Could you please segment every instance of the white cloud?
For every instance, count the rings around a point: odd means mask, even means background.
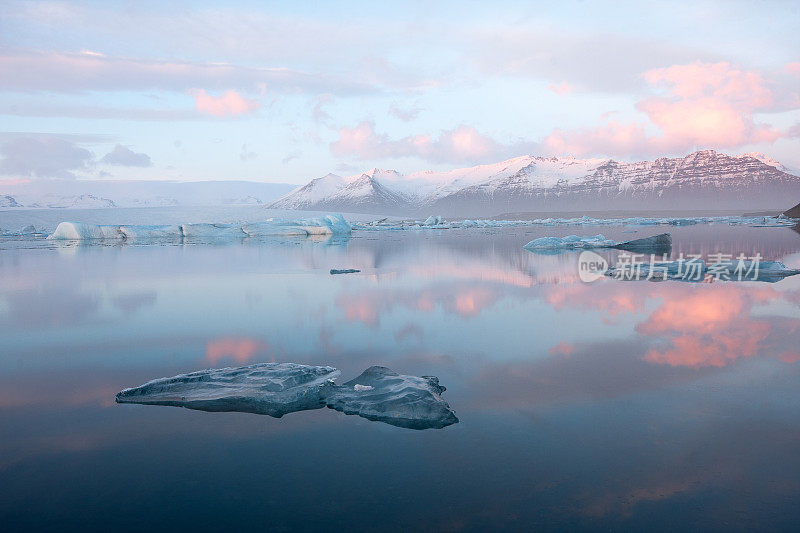
[[[134,152],[123,145],[117,144],[112,151],[105,155],[101,160],[102,163],[118,166],[139,167],[149,167],[153,164],[150,157],[147,154]]]

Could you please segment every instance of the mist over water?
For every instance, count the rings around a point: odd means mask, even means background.
[[[79,245],[17,237],[0,239],[0,465],[0,519],[13,530],[38,527],[131,529],[212,528],[484,529],[489,528],[624,529],[789,529],[800,517],[794,497],[800,489],[800,388],[800,275],[776,283],[580,282],[576,251],[551,255],[530,253],[521,247],[536,237],[599,234],[620,241],[671,231],[673,254],[743,253],[800,267],[800,235],[791,229],[700,225],[683,227],[534,227],[356,232],[349,238],[240,240],[228,243]],[[273,361],[335,366],[348,381],[370,365],[383,365],[403,374],[438,376],[460,423],[440,430],[411,431],[323,410],[289,414],[280,419],[241,413],[208,413],[177,408],[114,404],[115,392],[154,378],[203,369]],[[331,276],[333,269],[360,269],[359,273]],[[617,251],[600,252],[613,263]]]

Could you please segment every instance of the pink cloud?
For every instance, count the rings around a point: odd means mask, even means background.
[[[769,80],[763,72],[743,70],[728,63],[695,63],[648,70],[642,76],[654,94],[639,101],[635,107],[647,116],[649,122],[624,123],[614,120],[607,120],[598,127],[574,131],[555,130],[543,141],[547,151],[556,154],[595,155],[622,155],[645,156],[681,153],[697,148],[736,148],[747,144],[768,143],[790,135],[791,131],[780,131],[771,125],[756,123],[755,113],[800,108],[800,100],[795,89],[788,89],[781,84],[777,74]],[[648,125],[657,128],[659,133],[647,134]],[[791,64],[783,70],[791,73],[794,68]]]
[[[0,91],[39,91],[69,93],[88,91],[140,91],[161,90],[185,92],[198,86],[221,91],[234,87],[250,89],[268,88],[272,91],[307,92],[315,94],[326,92],[337,94],[361,94],[376,90],[374,86],[352,81],[352,76],[347,78],[298,71],[283,67],[253,67],[221,62],[196,62],[177,59],[153,59],[105,55],[86,51],[76,53],[5,49],[0,52]]]
[[[734,283],[694,284],[660,284],[645,292],[634,284],[623,286],[618,283],[607,282],[590,286],[583,284],[548,287],[543,294],[547,302],[559,311],[568,308],[597,312],[604,322],[624,314],[642,318],[635,327],[637,333],[655,341],[642,355],[643,360],[653,364],[690,368],[723,367],[744,359],[756,357],[772,357],[788,363],[800,361],[800,354],[792,345],[787,351],[787,339],[793,339],[800,330],[800,320],[759,314],[755,312],[757,308],[776,301],[793,302],[791,293],[777,291],[770,287],[749,287]],[[552,354],[567,354],[560,344],[549,349]],[[647,308],[655,303],[653,311]]]
[[[772,289],[750,289],[720,284],[713,287],[688,287],[674,297],[662,294],[663,304],[635,329],[640,333],[657,338],[669,339],[667,347],[650,349],[643,358],[652,363],[674,366],[701,367],[723,367],[738,359],[753,357],[764,351],[773,332],[769,321],[751,317],[753,306],[774,300],[780,296]]]
[[[789,63],[784,66],[784,71],[788,73],[796,76],[800,76],[800,62],[792,62],[794,63]]]
[[[207,343],[206,348],[206,360],[213,365],[224,359],[231,359],[238,363],[243,364],[249,361],[259,352],[268,349],[267,345],[259,340],[248,338],[233,338],[229,337],[216,339]]]
[[[452,130],[442,131],[437,139],[428,134],[413,135],[392,141],[387,135],[377,133],[373,121],[363,121],[353,128],[340,128],[339,139],[331,143],[330,147],[333,154],[337,156],[354,156],[363,160],[406,157],[416,157],[433,162],[466,163],[483,162],[512,155],[518,155],[516,151],[525,151],[526,147],[521,144],[502,144],[480,133],[473,127],[461,125]]]
[[[565,81],[558,84],[552,84],[548,86],[548,89],[554,92],[559,95],[564,95],[572,92],[574,87]]]
[[[796,352],[788,351],[782,354],[781,354],[780,358],[783,362],[791,364],[800,361],[800,353]]]
[[[208,114],[219,117],[248,114],[257,110],[261,106],[257,101],[243,97],[235,91],[231,90],[225,92],[219,96],[214,96],[209,94],[203,90],[195,90],[193,93],[196,108],[199,112]]]
[[[569,356],[574,353],[576,348],[575,344],[571,343],[567,343],[562,341],[557,344],[549,349],[550,353],[554,355],[560,355]]]

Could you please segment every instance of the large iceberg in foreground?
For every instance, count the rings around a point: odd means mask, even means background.
[[[441,394],[447,389],[440,385],[437,377],[431,376],[418,377],[399,374],[385,367],[373,366],[354,379],[334,388],[326,397],[326,405],[330,408],[349,414],[354,414],[370,420],[384,422],[397,426],[413,429],[442,428],[459,421]]]
[[[280,417],[291,412],[324,407],[322,389],[334,387],[332,380],[341,374],[337,369],[325,366],[311,366],[292,363],[265,363],[242,367],[205,370],[171,377],[152,380],[138,387],[125,389],[116,395],[117,403],[131,403],[185,407],[191,409],[215,412],[230,411],[246,412]]]
[[[579,237],[575,235],[570,235],[562,238],[554,237],[543,237],[535,239],[526,244],[523,248],[534,252],[541,251],[546,252],[576,249],[603,248],[611,248],[635,252],[659,254],[671,252],[672,240],[670,233],[663,233],[654,236],[621,242],[617,242],[606,238],[601,234],[591,237]]]
[[[356,378],[340,386],[333,383],[341,371],[327,366],[311,366],[293,363],[261,363],[242,367],[204,370],[150,381],[138,387],[125,389],[116,395],[116,403],[128,403],[175,406],[211,412],[232,411],[264,414],[278,418],[288,413],[325,407],[400,427],[415,429],[441,428],[459,422],[453,411],[441,395],[445,390],[436,377],[428,376],[419,377],[398,374],[385,367],[372,366]]]
[[[351,226],[340,213],[315,218],[294,220],[270,219],[261,222],[242,224],[217,224],[201,223],[174,225],[100,225],[75,222],[60,222],[52,234],[46,238],[53,240],[89,240],[110,239],[138,241],[168,239],[223,239],[253,237],[280,236],[344,235],[351,233]]]

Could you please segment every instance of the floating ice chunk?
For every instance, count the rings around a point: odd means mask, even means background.
[[[601,234],[591,237],[580,237],[576,235],[570,235],[562,238],[554,237],[544,237],[535,239],[526,244],[523,248],[535,252],[549,252],[574,249],[599,248],[614,248],[633,252],[648,253],[670,253],[672,241],[670,234],[665,233],[649,237],[621,242],[617,242],[606,238]]]
[[[440,215],[435,216],[431,215],[422,223],[422,225],[427,226],[431,226],[440,225],[443,223],[442,218]]]
[[[341,235],[350,234],[352,227],[341,214],[330,214],[321,217],[310,219],[301,220],[300,224],[306,227],[324,227],[328,229],[327,233],[337,235]]]
[[[265,221],[254,223],[246,224],[242,226],[242,230],[247,236],[252,237],[281,236],[307,236],[308,232],[304,229],[295,223],[290,223],[282,221]]]
[[[0,235],[15,236],[30,236],[38,233],[37,229],[32,225],[27,225],[18,230],[6,230],[0,229]]]
[[[56,240],[83,240],[106,239],[122,239],[123,235],[119,230],[119,226],[113,225],[99,225],[74,222],[61,222],[53,233],[47,237],[47,239]]]
[[[332,390],[326,401],[328,407],[349,414],[354,414],[370,420],[383,422],[393,425],[413,429],[441,428],[459,422],[451,408],[440,395],[447,389],[439,384],[438,378],[431,376],[418,377],[399,374],[385,367],[373,366],[364,371],[360,376]]]
[[[243,367],[206,370],[153,380],[138,387],[125,389],[116,395],[116,403],[130,403],[175,406],[198,410],[215,412],[234,411],[269,415],[277,418],[291,412],[325,407],[323,390],[333,388],[332,380],[340,375],[340,370],[326,366],[311,366],[292,363],[262,363]]]
[[[195,224],[187,224],[181,225],[181,232],[185,238],[240,238],[246,236],[241,226],[230,224],[218,224],[199,223]]]
[[[777,217],[765,217],[756,221],[750,225],[753,227],[792,227],[797,225],[797,221],[786,217],[781,215]]]
[[[338,387],[332,381],[341,374],[337,369],[326,366],[310,366],[292,363],[262,363],[243,367],[208,370],[153,380],[138,387],[125,389],[116,395],[116,402],[155,405],[176,406],[211,412],[238,411],[279,417],[291,412],[326,407],[372,420],[412,429],[442,428],[458,422],[455,414],[441,395],[445,390],[436,377],[428,376],[418,377],[398,374],[387,368],[372,366],[356,378]]]
[[[177,225],[124,225],[119,227],[120,232],[126,240],[136,241],[180,239],[183,235],[181,227]]]
[[[570,235],[562,238],[554,237],[543,237],[535,239],[526,244],[524,248],[531,250],[553,250],[602,247],[610,247],[616,244],[616,242],[605,238],[602,234],[591,237],[580,237],[576,235]]]
[[[614,245],[611,247],[618,249],[633,252],[657,254],[670,253],[672,245],[672,239],[670,233],[663,233],[658,235],[622,242]]]

